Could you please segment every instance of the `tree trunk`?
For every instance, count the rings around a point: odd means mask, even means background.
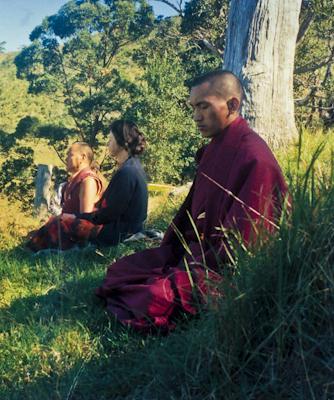
[[[230,70],[240,78],[244,85],[245,97],[242,113],[254,130],[258,133],[274,148],[282,145],[297,136],[294,114],[293,85],[294,56],[299,25],[299,16],[302,0],[231,0],[227,32],[227,42],[224,57],[224,69]]]
[[[48,211],[49,211],[51,194],[50,193],[52,172],[53,166],[49,165],[39,164],[37,172],[35,188],[35,198],[34,205],[36,214],[41,217],[45,216]]]

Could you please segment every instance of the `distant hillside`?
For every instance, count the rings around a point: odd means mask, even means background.
[[[14,59],[17,53],[8,53],[4,54],[0,54],[0,131],[11,133],[15,131],[16,126],[20,119],[28,115],[36,117],[45,123],[69,120],[65,122],[71,124],[71,120],[67,115],[62,101],[56,101],[45,95],[32,95],[28,93],[28,83],[22,80],[16,78],[16,68],[14,64]]]

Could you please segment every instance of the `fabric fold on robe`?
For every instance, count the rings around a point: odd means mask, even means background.
[[[265,229],[270,234],[275,229],[287,188],[280,168],[274,156],[264,141],[249,128],[245,120],[239,117],[219,135],[213,138],[210,143],[197,153],[199,163],[195,179],[188,195],[165,235],[160,247],[146,250],[120,259],[109,267],[103,283],[96,291],[97,295],[105,300],[107,309],[122,322],[142,331],[149,331],[154,327],[167,332],[175,327],[175,317],[181,312],[196,314],[198,302],[205,301],[207,294],[215,290],[210,284],[221,280],[221,269],[228,259],[229,247],[224,230],[237,231],[245,245],[255,242],[259,231]]]
[[[82,219],[78,219],[73,216],[64,216],[63,214],[75,214],[80,212],[80,187],[83,180],[89,177],[96,181],[97,189],[97,196],[101,198],[103,191],[103,183],[96,173],[89,168],[84,168],[65,185],[62,198],[62,215],[56,216],[51,216],[45,224],[37,230],[31,232],[26,247],[35,252],[46,249],[69,250],[75,246],[84,247],[88,242],[97,237],[102,228],[102,225],[96,225],[88,221]],[[95,205],[95,210],[97,205],[98,201]]]

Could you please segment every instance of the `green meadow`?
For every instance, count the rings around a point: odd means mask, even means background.
[[[303,132],[301,140],[277,155],[289,180],[293,203],[293,212],[281,221],[280,232],[263,246],[248,252],[236,251],[233,263],[223,269],[222,297],[208,304],[196,318],[181,320],[176,330],[168,336],[143,336],[121,325],[107,314],[99,300],[94,295],[94,290],[102,281],[107,266],[119,257],[156,244],[140,242],[111,249],[87,249],[33,256],[24,249],[24,236],[41,222],[19,211],[19,204],[12,204],[2,197],[0,227],[1,246],[0,260],[0,399],[52,399],[259,399],[334,399],[334,246],[333,132]],[[182,199],[151,191],[149,226],[165,230]]]

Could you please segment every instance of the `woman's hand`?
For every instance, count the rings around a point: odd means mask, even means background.
[[[70,218],[73,219],[77,217],[73,214],[65,213],[60,215],[60,219],[64,218],[65,220],[65,218],[68,219]]]

